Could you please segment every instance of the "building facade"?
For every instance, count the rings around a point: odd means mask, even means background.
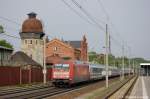
[[[2,46],[0,46],[0,66],[5,66],[9,63],[8,60],[9,60],[11,55],[12,55],[13,49],[4,47]]]
[[[83,38],[81,41],[65,41],[57,39],[54,39],[50,41],[46,44],[46,56],[47,58],[51,57],[52,58],[54,56],[58,56],[64,59],[79,60],[83,61],[87,61],[88,59],[87,51],[88,49],[86,38],[84,35]]]
[[[27,19],[23,22],[22,27],[20,34],[21,40],[21,51],[23,51],[25,53],[35,61],[41,65],[43,65],[43,56],[44,44],[43,37],[45,34],[43,31],[43,27],[41,21],[36,18],[36,13],[32,13],[34,12],[28,14],[28,19]]]

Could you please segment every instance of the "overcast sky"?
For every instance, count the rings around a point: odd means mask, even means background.
[[[64,0],[79,13],[85,17],[84,19],[81,18],[63,3],[62,0],[0,0],[0,24],[4,26],[6,32],[12,35],[15,35],[19,37],[19,30],[21,29],[21,25],[26,18],[27,20],[27,13],[34,12],[38,14],[37,16],[44,24],[44,30],[46,34],[48,34],[50,39],[57,38],[67,40],[81,40],[84,33],[87,37],[88,41],[89,51],[95,51],[99,53],[104,52],[105,40],[105,31],[93,25],[84,20],[87,19],[83,12],[72,3],[71,0]],[[149,11],[150,7],[150,0],[101,0],[102,4],[98,0],[75,0],[80,4],[81,4],[84,9],[101,25],[101,27],[105,28],[106,18],[106,12],[109,17],[111,22],[114,25],[109,25],[109,32],[113,38],[111,42],[112,52],[115,55],[121,55],[121,45],[124,40],[125,48],[125,56],[129,56],[128,46],[132,47],[131,48],[131,57],[142,57],[150,60],[150,48],[149,44],[150,40],[150,15]],[[20,40],[11,38],[4,36],[0,35],[0,39],[6,39],[10,42],[15,46],[15,50],[20,50]],[[18,23],[18,24],[13,23],[3,19],[2,17],[12,20]],[[105,10],[104,12],[102,5],[103,5]]]

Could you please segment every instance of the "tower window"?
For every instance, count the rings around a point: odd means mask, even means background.
[[[58,48],[56,47],[55,46],[53,50],[56,51],[57,51]]]
[[[25,40],[25,44],[27,44],[27,40]]]
[[[36,39],[36,45],[38,43]]]
[[[32,44],[32,40],[30,40],[30,44]]]

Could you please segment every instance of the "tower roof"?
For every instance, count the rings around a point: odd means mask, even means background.
[[[43,29],[42,22],[38,19],[36,17],[37,14],[33,12],[30,13],[26,15],[28,15],[28,19],[25,20],[22,25],[22,32],[25,33],[39,33],[43,32]]]

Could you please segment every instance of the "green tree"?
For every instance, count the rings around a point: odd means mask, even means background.
[[[0,40],[0,46],[7,47],[8,48],[12,48],[13,50],[13,45],[12,45],[8,42],[5,40]]]
[[[89,57],[89,61],[92,62],[96,61],[97,57],[97,53],[92,51],[93,52],[90,52],[88,53]]]
[[[100,64],[105,64],[104,60],[105,62],[105,55],[103,54],[99,54],[93,51],[91,52],[89,52],[89,60],[90,62],[94,62]],[[121,68],[122,68],[122,56],[118,57],[116,57],[112,54],[109,54],[108,58],[109,56],[109,66],[115,66]],[[146,63],[150,62],[149,60],[145,60],[144,58],[130,58],[130,64],[132,67],[133,63],[133,59],[136,66],[139,66],[140,63]],[[124,58],[124,62],[125,68],[128,67],[129,67],[129,58],[125,56]]]

